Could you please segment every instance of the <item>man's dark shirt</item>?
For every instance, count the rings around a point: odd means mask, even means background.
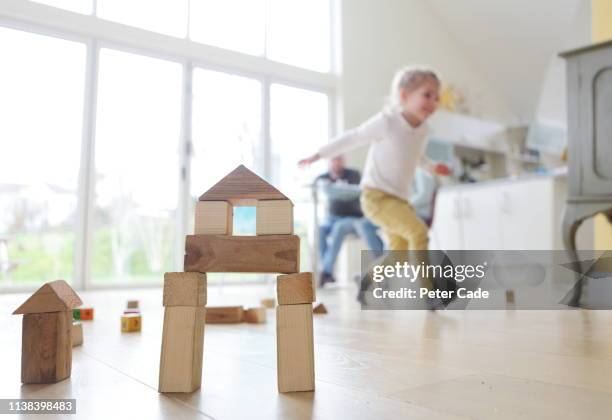
[[[328,210],[331,216],[343,216],[364,217],[360,207],[359,199],[349,200],[334,200],[330,200]],[[359,171],[345,168],[342,173],[337,179],[333,180],[329,172],[318,176],[315,181],[324,180],[328,181],[332,183],[339,182],[343,182],[354,185],[359,184],[361,179]]]

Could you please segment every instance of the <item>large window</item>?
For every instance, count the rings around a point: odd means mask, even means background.
[[[304,171],[297,168],[297,160],[310,154],[327,141],[338,77],[330,70],[330,2],[339,0],[154,0],[40,0],[0,6],[0,98],[0,228],[0,288],[33,288],[45,281],[63,278],[78,288],[129,285],[161,284],[164,272],[181,270],[184,253],[184,236],[193,232],[194,204],[199,196],[240,163],[274,184],[294,202],[296,233],[302,237],[302,268],[310,271],[312,206],[309,184],[326,167],[324,162]],[[234,233],[241,235],[255,234],[255,208],[241,207],[234,210]],[[10,18],[14,13],[24,17],[23,22]],[[49,7],[64,9],[49,13]]]
[[[0,142],[2,146],[0,150],[0,286],[43,282],[61,278],[69,281],[73,280],[79,163],[80,159],[86,48],[84,44],[4,28],[0,28],[0,117]]]
[[[182,66],[176,63],[102,48],[100,55],[95,150],[95,192],[92,278],[95,283],[158,281],[165,271],[172,271],[177,221],[179,149],[181,110],[181,88]]]
[[[190,7],[190,38],[195,41],[219,47],[255,55],[263,55],[265,46],[265,0],[191,0]]]
[[[141,28],[160,33],[177,37],[185,37],[187,33],[187,24],[188,0],[97,0],[97,15],[101,18]]]
[[[34,0],[53,6],[86,14],[93,13],[103,19],[179,38],[187,38],[196,42],[256,56],[263,56],[271,60],[321,72],[329,72],[331,68],[331,19],[332,0],[108,0],[96,0],[93,12],[93,0]]]
[[[279,84],[273,84],[270,89],[271,106],[270,130],[272,157],[272,178],[276,186],[294,200],[294,221],[295,231],[305,240],[301,240],[301,264],[303,270],[311,270],[312,250],[314,246],[314,233],[306,228],[314,225],[314,209],[310,200],[312,191],[311,186],[316,176],[325,171],[325,162],[319,162],[306,169],[299,169],[297,163],[300,159],[310,155],[329,140],[329,98],[326,94]]]

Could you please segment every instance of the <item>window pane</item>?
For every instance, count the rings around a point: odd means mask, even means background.
[[[308,230],[308,226],[314,226],[314,210],[309,186],[316,176],[326,171],[326,162],[318,162],[307,169],[299,169],[297,163],[300,159],[311,155],[327,142],[329,136],[328,125],[328,96],[325,94],[273,83],[271,87],[271,126],[272,170],[274,185],[294,201],[294,229],[301,238],[301,260],[302,270],[311,270],[311,256],[313,232]]]
[[[330,17],[330,5],[329,0],[268,0],[268,27],[267,50],[268,57],[272,60],[327,73],[330,69],[331,26]]]
[[[195,41],[223,48],[255,55],[262,55],[264,50],[265,34],[265,0],[191,0],[190,11],[190,38]]]
[[[0,155],[0,285],[30,282],[41,283],[61,278],[72,282],[73,268],[78,177],[81,143],[86,48],[83,44],[12,30],[0,28],[0,56],[2,60],[0,67],[0,114],[3,118],[0,124],[0,137],[2,144]]]
[[[92,0],[32,0],[36,2],[44,4],[59,8],[65,9],[71,11],[86,14],[92,14]]]
[[[182,66],[175,63],[102,48],[100,55],[95,161],[96,176],[92,276],[95,283],[161,281],[164,272],[173,270],[178,189],[181,94]]]
[[[261,83],[256,80],[197,68],[194,72],[193,89],[193,111],[192,139],[194,147],[191,168],[191,194],[196,199],[221,178],[240,164],[260,173],[262,168],[258,167],[263,160],[260,129],[261,109]]]
[[[168,35],[179,37],[185,37],[187,33],[188,0],[97,0],[97,15],[101,18],[133,26]]]

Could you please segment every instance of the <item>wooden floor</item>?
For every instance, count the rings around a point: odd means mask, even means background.
[[[8,315],[25,299],[26,295],[1,295],[0,302],[4,314],[0,319],[0,398],[77,398],[77,415],[65,418],[102,419],[187,419],[198,418],[231,419],[506,419],[612,419],[612,313],[604,311],[482,311],[431,313],[423,311],[361,311],[355,302],[353,289],[338,289],[319,292],[318,296],[329,308],[330,314],[315,316],[316,392],[279,395],[276,388],[275,331],[274,311],[268,310],[268,324],[210,325],[206,327],[202,389],[190,395],[175,394],[161,395],[157,391],[162,315],[162,294],[161,289],[83,292],[84,303],[95,307],[95,320],[84,324],[84,346],[74,349],[72,377],[57,384],[21,386],[20,381],[20,349],[21,317]],[[209,287],[209,304],[256,304],[259,298],[273,294],[269,286]],[[143,316],[142,333],[120,334],[119,316],[127,299],[140,299]]]

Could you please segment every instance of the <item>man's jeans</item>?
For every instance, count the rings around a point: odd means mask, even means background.
[[[351,234],[357,235],[365,241],[370,250],[382,253],[383,247],[382,241],[376,232],[378,228],[365,217],[351,217],[335,216],[329,215],[325,224],[321,225],[319,229],[319,252],[322,269],[325,273],[332,274],[337,257],[346,236]]]

